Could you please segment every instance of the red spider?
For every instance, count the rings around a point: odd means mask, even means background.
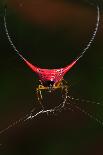
[[[51,92],[57,89],[61,89],[65,93],[64,95],[62,94],[63,99],[64,99],[63,103],[53,109],[44,110],[44,108],[40,111],[33,115],[34,109],[30,111],[30,114],[28,114],[22,118],[15,122],[11,124],[6,128],[0,131],[0,135],[1,134],[5,132],[9,129],[16,125],[17,124],[23,121],[24,122],[27,120],[32,119],[38,115],[42,113],[54,112],[56,110],[61,110],[61,108],[64,108],[65,103],[69,104],[70,105],[73,100],[78,101],[80,100],[78,99],[76,99],[70,96],[68,96],[68,87],[67,83],[63,78],[66,73],[73,67],[84,54],[90,46],[94,39],[98,30],[99,25],[100,13],[98,4],[97,6],[97,20],[95,28],[91,38],[89,42],[82,52],[80,54],[72,63],[67,66],[63,68],[55,69],[42,69],[38,67],[37,67],[32,64],[25,58],[24,57],[17,49],[13,43],[10,36],[8,32],[6,21],[6,8],[5,11],[4,22],[5,30],[9,43],[10,43],[14,50],[27,65],[30,69],[37,74],[39,78],[40,84],[36,89],[38,100],[42,107],[43,108],[42,101],[42,96],[41,92],[42,90],[46,90],[50,92]],[[93,119],[102,125],[103,125],[103,122],[96,118],[92,115],[79,107],[73,102],[73,104],[75,107],[77,109],[82,112],[86,115]],[[69,109],[73,111],[74,110],[70,107]],[[70,101],[68,102],[67,103],[67,98]],[[95,103],[97,104],[99,103],[93,102],[91,103]],[[90,102],[92,101],[88,101],[86,102]]]
[[[66,98],[68,90],[68,86],[64,80],[63,78],[66,73],[73,67],[84,54],[90,46],[94,39],[96,35],[98,29],[99,23],[100,14],[99,12],[99,8],[97,5],[97,19],[96,26],[93,33],[91,38],[89,42],[83,51],[76,59],[72,61],[72,63],[67,66],[63,68],[55,69],[43,69],[33,65],[34,64],[32,64],[25,58],[24,57],[17,49],[13,43],[10,36],[8,32],[6,21],[6,11],[5,9],[4,23],[6,34],[9,41],[9,42],[13,48],[20,57],[32,70],[34,72],[38,75],[40,83],[40,84],[36,89],[38,99],[41,104],[42,97],[41,90],[48,90],[50,92],[54,91],[52,90],[60,89],[64,90],[65,94],[65,98]]]

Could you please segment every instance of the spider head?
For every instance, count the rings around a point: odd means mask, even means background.
[[[48,91],[51,92],[53,90],[53,86],[55,82],[51,80],[47,80],[49,81],[46,81],[46,84],[48,88]]]
[[[44,82],[46,83],[43,83],[44,86],[48,88],[48,92],[52,92],[54,89],[53,88],[55,81],[51,80],[47,80],[47,81]]]

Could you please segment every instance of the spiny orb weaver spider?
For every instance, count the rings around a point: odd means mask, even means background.
[[[34,72],[38,75],[40,83],[40,84],[36,89],[37,94],[39,102],[40,101],[42,100],[42,95],[41,91],[44,90],[48,90],[46,91],[51,92],[57,89],[63,89],[61,90],[65,89],[67,92],[68,87],[65,80],[63,79],[65,78],[63,78],[66,73],[77,63],[79,59],[83,57],[84,54],[90,46],[94,39],[96,35],[98,29],[99,23],[100,14],[99,11],[99,6],[97,6],[97,21],[96,26],[91,39],[90,40],[88,44],[81,54],[74,60],[73,61],[72,63],[67,66],[63,68],[55,69],[43,69],[33,65],[34,64],[32,64],[25,58],[24,57],[17,49],[13,43],[10,36],[8,32],[6,21],[6,11],[5,9],[4,23],[6,34],[9,42],[13,48],[14,50],[20,57],[32,70]]]
[[[27,115],[19,120],[10,125],[5,129],[0,132],[0,134],[6,131],[10,128],[14,126],[18,123],[22,121],[27,121],[25,120],[31,119],[42,113],[54,112],[56,110],[60,110],[64,107],[67,100],[67,99],[72,100],[79,100],[72,97],[68,96],[68,86],[67,82],[63,78],[66,73],[78,62],[80,58],[82,58],[85,53],[89,48],[90,47],[92,42],[93,42],[95,37],[98,30],[100,18],[100,12],[98,4],[97,6],[97,20],[96,25],[91,38],[89,42],[82,52],[80,54],[76,59],[72,61],[72,63],[67,66],[63,68],[55,69],[43,69],[33,65],[18,51],[16,47],[13,43],[8,31],[7,27],[6,18],[6,8],[5,11],[4,20],[4,24],[6,35],[10,44],[14,50],[30,69],[37,74],[39,78],[40,84],[36,89],[36,91],[37,97],[39,102],[42,107],[42,110],[35,114],[33,116],[33,113],[32,115],[33,109],[29,115]],[[45,110],[42,104],[42,98],[43,100],[42,94],[42,90],[46,90],[51,93],[53,91],[58,89],[62,89],[60,90],[64,91],[63,99],[63,103],[58,106],[57,106],[53,109],[51,109]],[[99,120],[87,112],[83,110],[76,105],[76,108],[82,112],[87,115],[91,118],[103,125],[103,122]],[[86,102],[90,102],[92,101],[88,101]],[[71,108],[70,108],[71,110],[73,109]],[[92,102],[95,103],[97,102]],[[68,104],[70,104],[69,102]],[[97,104],[99,104],[98,102]]]

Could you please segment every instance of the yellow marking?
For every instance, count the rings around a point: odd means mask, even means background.
[[[42,85],[40,85],[36,88],[37,92],[39,90],[49,90],[49,87],[46,87]],[[57,83],[55,86],[54,84],[52,88],[54,89],[58,89],[62,87],[62,83],[61,82]]]
[[[54,89],[58,89],[63,88],[63,84],[64,86],[63,82],[67,84],[67,83],[63,78],[62,80],[55,84],[54,84],[52,88]],[[44,90],[49,90],[51,88],[47,87],[43,86],[44,85],[39,85],[36,89],[37,91]]]

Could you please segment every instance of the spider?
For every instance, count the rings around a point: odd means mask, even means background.
[[[64,94],[67,94],[68,88],[67,82],[64,79],[64,75],[77,63],[79,59],[83,57],[84,54],[90,46],[94,39],[98,30],[100,15],[99,7],[97,4],[97,19],[96,26],[93,33],[91,38],[89,42],[83,51],[84,52],[81,52],[79,56],[74,60],[70,64],[63,68],[53,69],[46,69],[40,68],[34,65],[27,60],[19,51],[13,43],[8,31],[7,27],[6,18],[6,10],[5,8],[4,23],[6,35],[10,44],[14,50],[19,56],[27,65],[30,69],[38,75],[40,84],[39,85],[36,89],[36,92],[39,103],[42,104],[42,98],[43,100],[42,91],[45,90],[46,90],[51,93],[51,92],[55,90],[60,89],[66,93]]]
[[[8,40],[13,49],[16,53],[24,62],[30,69],[38,75],[39,81],[40,83],[36,89],[35,88],[36,92],[38,101],[40,104],[42,108],[42,110],[33,115],[32,114],[33,110],[34,112],[34,108],[31,112],[30,115],[27,115],[19,120],[19,121],[14,122],[13,124],[9,126],[5,129],[0,132],[0,134],[6,131],[10,128],[12,127],[21,121],[25,121],[29,119],[31,119],[42,113],[54,112],[56,110],[60,110],[64,107],[67,100],[68,99],[73,101],[74,99],[75,101],[77,100],[73,98],[69,96],[68,95],[68,84],[64,79],[65,74],[74,66],[75,66],[80,59],[81,58],[83,57],[85,53],[89,48],[94,40],[97,33],[99,27],[100,15],[100,10],[98,4],[96,8],[97,10],[97,18],[96,25],[93,32],[92,36],[89,42],[82,52],[80,53],[78,57],[73,60],[70,64],[63,68],[53,69],[45,69],[38,67],[34,65],[25,58],[19,51],[13,43],[8,31],[7,27],[6,18],[6,10],[5,8],[4,21],[5,32]],[[58,106],[54,107],[54,109],[51,109],[45,110],[42,103],[43,98],[42,93],[43,90],[45,90],[49,92],[50,93],[57,90],[60,89],[63,93],[62,92],[63,103]],[[87,115],[91,118],[92,118],[101,124],[103,124],[103,122],[101,122],[96,118],[95,118],[90,114],[79,108],[80,107],[74,106],[79,110],[83,112],[83,113]],[[70,109],[72,110],[71,107]],[[78,100],[80,99],[76,99]]]

